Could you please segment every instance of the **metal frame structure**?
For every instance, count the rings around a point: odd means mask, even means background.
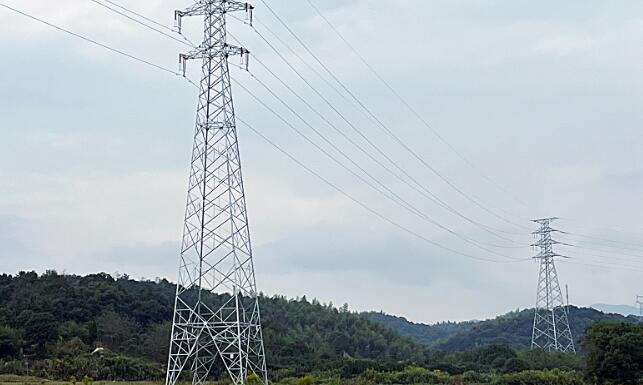
[[[637,295],[636,300],[636,304],[640,305],[639,306],[639,316],[643,317],[643,295]]]
[[[240,55],[247,58],[249,52],[244,48],[228,45],[226,39],[226,13],[238,11],[252,12],[250,4],[227,0],[199,0],[186,10],[176,12],[178,26],[183,16],[204,16],[204,40],[197,48],[179,58],[184,69],[187,60],[199,59],[203,62],[188,191],[166,380],[166,385],[175,385],[183,372],[190,372],[193,384],[203,384],[217,362],[223,363],[234,385],[246,384],[252,379],[267,385],[268,381],[255,277],[231,88],[228,59],[229,55]],[[211,293],[222,294],[223,301],[215,305]]]
[[[542,349],[548,351],[556,351],[576,353],[568,319],[568,313],[560,286],[554,261],[555,257],[565,257],[553,251],[553,244],[562,244],[553,239],[551,233],[557,231],[551,227],[551,222],[558,218],[546,218],[532,221],[539,224],[540,228],[533,233],[539,237],[538,241],[532,245],[541,249],[534,259],[540,260],[540,268],[537,292],[537,296],[532,335],[532,349]]]

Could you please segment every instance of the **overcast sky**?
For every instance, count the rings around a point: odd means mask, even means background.
[[[349,156],[419,210],[460,235],[482,243],[493,253],[474,246],[398,207],[323,156],[238,87],[233,88],[238,115],[310,167],[379,213],[432,241],[479,258],[503,261],[532,256],[531,241],[529,218],[560,216],[557,229],[623,242],[618,244],[559,234],[558,239],[594,250],[560,246],[557,250],[574,258],[558,265],[561,284],[569,283],[572,304],[631,303],[643,290],[643,203],[643,4],[639,1],[557,1],[475,0],[314,1],[368,62],[414,106],[438,134],[476,167],[470,166],[403,107],[304,1],[268,0],[270,5],[376,116],[433,168],[481,205],[476,205],[441,180],[297,59],[297,55],[317,65],[258,0],[256,6],[257,27],[325,97],[401,168],[462,215],[501,232],[502,240],[440,207],[401,183],[357,150],[284,89],[256,60],[250,70]],[[146,278],[165,277],[175,281],[196,102],[196,90],[181,78],[115,54],[0,8],[0,48],[4,54],[0,66],[0,272],[55,269],[71,273],[118,272]],[[534,262],[496,263],[476,260],[442,250],[382,220],[315,178],[241,125],[239,134],[259,289],[266,293],[313,297],[338,304],[348,302],[352,310],[382,310],[423,322],[485,318],[534,304],[538,267]],[[1,0],[4,3],[172,70],[178,70],[177,55],[186,47],[85,0]],[[365,142],[307,87],[250,28],[231,19],[230,30],[252,53],[356,142]],[[179,0],[138,1],[120,0],[122,4],[171,26],[173,11],[190,5]],[[246,74],[234,67],[232,76],[321,145],[326,145]],[[187,35],[198,41],[200,19],[185,20]],[[275,31],[298,55],[285,49],[263,26]],[[196,80],[198,63],[192,63],[189,75]]]

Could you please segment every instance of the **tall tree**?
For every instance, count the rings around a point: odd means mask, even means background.
[[[643,324],[613,323],[595,323],[587,329],[586,335],[582,340],[582,345],[587,354],[586,375],[588,379],[600,384],[636,385],[643,379]]]

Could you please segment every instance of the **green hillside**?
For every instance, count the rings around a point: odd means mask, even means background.
[[[353,379],[356,385],[437,383],[453,384],[467,377],[475,384],[483,377],[490,381],[492,377],[528,370],[543,371],[562,369],[574,372],[538,372],[527,375],[557,378],[568,375],[577,378],[584,364],[580,356],[530,351],[516,351],[527,343],[531,320],[531,311],[511,313],[491,321],[431,325],[413,324],[402,318],[376,313],[367,315],[351,313],[346,305],[338,309],[312,300],[260,296],[267,360],[271,380],[288,385],[300,385],[298,378],[310,374],[318,380],[303,380],[302,384],[337,385],[339,380]],[[106,274],[96,274],[83,277],[50,272],[41,275],[31,272],[13,276],[0,274],[0,374],[30,374],[50,379],[63,380],[87,376],[104,380],[159,380],[164,376],[175,287],[169,281],[134,281],[125,276],[114,278]],[[624,317],[604,315],[594,310],[573,308],[574,331],[578,336],[583,327],[598,319],[622,321]],[[618,324],[597,329],[597,356],[608,350],[600,346],[603,334],[633,334],[632,344],[638,346],[641,330],[627,330]],[[213,308],[227,299],[226,295],[203,294],[205,301]],[[222,374],[222,367],[212,370],[215,379]],[[630,354],[631,348],[628,344],[618,354]],[[92,354],[96,347],[105,348],[100,353]],[[419,336],[424,344],[412,341]],[[511,376],[506,383],[514,383]]]
[[[388,327],[418,342],[428,346],[433,350],[441,350],[450,352],[470,350],[479,347],[493,344],[506,345],[518,350],[528,348],[530,344],[534,312],[533,308],[520,311],[511,312],[493,319],[479,322],[441,323],[430,325],[410,322],[404,318],[380,313],[364,313],[367,317]],[[616,314],[606,314],[591,308],[581,308],[570,306],[569,318],[573,336],[578,343],[588,326],[595,322],[602,321],[625,322],[637,322],[637,317],[632,316],[626,317]]]
[[[439,343],[445,341],[452,336],[458,333],[471,329],[479,322],[476,321],[458,322],[443,322],[430,325],[412,322],[403,317],[388,314],[381,312],[366,312],[362,313],[370,319],[380,323],[396,331],[402,335],[407,336],[422,344],[430,346],[434,346]]]
[[[59,373],[58,377],[67,378],[74,373],[75,368],[89,365],[92,358],[88,355],[97,345],[109,349],[102,362],[107,366],[106,371],[118,371],[118,364],[129,373],[115,373],[125,378],[136,379],[158,378],[162,376],[167,355],[175,286],[168,281],[142,282],[131,280],[126,276],[115,279],[105,273],[85,276],[62,275],[52,272],[40,275],[30,272],[13,276],[0,274],[0,363],[5,362],[0,371],[20,372],[20,368],[11,368],[32,360],[32,369],[50,373]],[[270,297],[260,296],[268,364],[273,375],[290,375],[331,367],[341,367],[346,357],[357,359],[371,359],[383,365],[424,361],[423,347],[382,325],[349,311],[346,306],[339,309],[303,298],[291,300],[278,296]],[[220,295],[208,295],[206,299],[212,307],[226,298]],[[66,361],[66,366],[58,366],[52,357]],[[100,375],[110,379],[114,373],[108,372]]]

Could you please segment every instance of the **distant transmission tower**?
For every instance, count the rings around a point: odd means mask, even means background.
[[[575,353],[574,343],[569,325],[567,308],[563,298],[554,262],[555,256],[564,257],[553,252],[553,245],[560,243],[552,239],[551,233],[555,231],[550,225],[555,218],[533,220],[541,226],[535,233],[539,238],[537,242],[532,245],[537,247],[541,250],[534,258],[540,260],[540,269],[537,293],[537,297],[532,336],[532,349],[542,349],[548,351],[557,351]]]
[[[643,316],[643,296],[637,296],[636,301],[636,302],[639,306],[639,314],[642,318]]]
[[[183,235],[168,362],[166,385],[175,385],[183,372],[190,372],[192,384],[203,384],[216,363],[223,364],[234,385],[246,384],[251,378],[267,385],[267,373],[250,239],[229,72],[228,57],[234,55],[247,58],[249,52],[243,48],[229,45],[226,40],[226,13],[238,11],[252,12],[249,4],[226,0],[197,0],[188,10],[175,12],[179,28],[181,17],[204,15],[204,40],[194,51],[179,56],[184,68],[187,60],[198,59],[202,61],[200,87]],[[214,304],[209,293],[221,293],[222,302]]]

